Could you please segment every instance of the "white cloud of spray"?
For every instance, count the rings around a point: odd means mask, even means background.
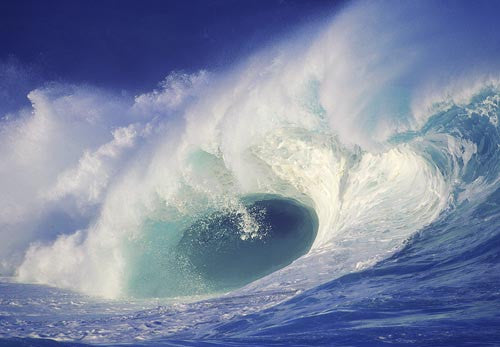
[[[124,294],[127,260],[123,245],[128,240],[139,237],[144,218],[157,214],[167,220],[171,214],[186,215],[197,209],[197,196],[227,202],[232,195],[258,191],[289,193],[298,198],[307,194],[315,203],[330,206],[322,216],[325,226],[343,218],[332,209],[340,192],[340,180],[348,165],[346,158],[307,146],[297,138],[292,141],[296,152],[306,157],[271,163],[259,143],[277,144],[272,153],[286,152],[285,137],[290,135],[282,129],[301,129],[301,134],[326,133],[339,137],[342,146],[359,147],[367,151],[383,151],[386,145],[383,141],[394,132],[414,127],[416,116],[422,118],[421,87],[431,79],[443,86],[441,75],[451,74],[447,66],[460,66],[462,59],[443,59],[453,54],[436,50],[438,45],[445,45],[458,28],[443,21],[443,15],[430,3],[361,2],[348,6],[313,38],[307,32],[257,54],[244,63],[214,77],[204,71],[192,74],[173,73],[155,90],[130,100],[87,87],[51,86],[30,92],[32,109],[20,111],[15,119],[3,121],[0,136],[2,152],[0,171],[1,192],[0,221],[2,245],[0,251],[5,274],[17,268],[20,280],[46,283],[111,297]],[[194,148],[218,158],[224,165],[199,174],[188,161]],[[419,199],[427,199],[415,229],[434,217],[426,207],[442,204],[423,188]],[[318,160],[331,164],[320,177],[306,168]],[[57,224],[52,215],[59,210],[68,222]],[[432,189],[445,191],[440,180],[436,178]],[[406,152],[386,155],[413,160]],[[416,174],[429,175],[430,170],[419,168],[412,171]],[[334,232],[320,236],[323,242],[331,241]],[[271,175],[263,166],[277,170]],[[327,171],[332,172],[331,180],[325,179]],[[435,34],[438,39],[430,40],[428,34]],[[295,181],[286,175],[296,173]],[[424,175],[417,179],[425,185]],[[479,65],[484,63],[479,57],[475,61]]]
[[[116,166],[118,161],[125,151],[135,145],[136,138],[140,135],[139,126],[133,124],[126,127],[118,128],[112,131],[113,139],[109,142],[102,145],[96,150],[92,152],[86,150],[78,162],[77,166],[64,171],[58,175],[57,181],[54,187],[49,188],[49,190],[44,196],[49,200],[58,200],[66,196],[71,195],[78,200],[80,205],[89,204],[95,204],[100,202],[103,192],[106,188]]]
[[[0,178],[2,183],[0,208],[2,212],[0,219],[2,226],[2,239],[6,240],[2,245],[2,253],[15,250],[18,242],[24,243],[31,238],[37,223],[43,216],[43,211],[46,207],[46,201],[41,195],[65,168],[74,164],[84,149],[89,148],[106,139],[111,120],[101,118],[105,113],[116,114],[120,109],[105,95],[100,96],[93,91],[63,86],[55,86],[40,90],[36,90],[27,95],[32,104],[32,110],[23,110],[16,118],[2,121],[0,142],[2,149],[2,158],[0,166]],[[64,90],[64,94],[59,94]]]
[[[135,148],[162,128],[154,109],[145,101],[150,95],[138,96],[135,103],[102,90],[81,86],[51,84],[46,87],[34,90],[28,96],[32,106],[2,120],[0,124],[0,145],[2,149],[2,159],[0,163],[0,178],[1,182],[0,210],[1,242],[0,249],[2,272],[9,275],[20,260],[28,244],[34,240],[44,242],[52,240],[57,234],[72,233],[75,225],[84,226],[95,217],[104,195],[113,179],[133,156]],[[183,88],[191,88],[190,83],[175,86],[175,101],[168,105],[164,102],[172,92],[172,84],[162,83],[162,89],[154,92],[166,114],[175,109],[183,99]],[[188,80],[187,75],[176,73],[184,81]],[[51,218],[56,220],[45,221]]]

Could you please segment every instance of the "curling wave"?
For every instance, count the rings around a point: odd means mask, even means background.
[[[491,190],[498,183],[498,89],[491,87],[482,90],[465,106],[450,105],[430,118],[421,130],[397,134],[388,140],[388,149],[375,153],[343,146],[333,134],[321,129],[307,129],[296,127],[281,127],[267,131],[259,137],[254,134],[252,142],[231,158],[200,145],[182,148],[180,160],[159,170],[152,164],[143,176],[132,175],[123,180],[104,207],[101,217],[83,241],[81,233],[60,238],[50,247],[31,247],[18,275],[24,280],[40,280],[64,286],[70,278],[72,288],[111,295],[155,296],[197,294],[230,289],[247,283],[287,265],[307,252],[309,258],[321,253],[322,271],[329,272],[331,267],[339,274],[361,268],[385,257],[399,248],[408,237],[433,221],[446,209],[452,209],[454,204]],[[285,271],[302,271],[299,265]],[[152,162],[160,166],[164,157],[159,158]],[[88,272],[75,271],[75,266]]]
[[[372,43],[373,37],[384,37],[388,29],[370,21],[372,35],[360,35],[359,23],[381,10],[376,4],[350,8],[311,41],[308,36],[255,56],[248,62],[218,77],[203,71],[192,75],[176,73],[169,76],[158,90],[136,97],[132,106],[118,102],[70,119],[63,111],[78,98],[87,111],[102,100],[78,89],[72,95],[56,90],[35,91],[30,95],[34,110],[24,123],[9,124],[5,130],[39,128],[62,135],[56,146],[75,136],[83,123],[84,135],[97,128],[102,132],[99,145],[81,142],[39,183],[40,203],[33,208],[43,217],[61,209],[71,222],[63,234],[42,240],[27,236],[30,246],[15,271],[19,280],[48,284],[107,297],[154,297],[220,293],[247,285],[242,290],[277,288],[306,289],[347,273],[371,266],[402,248],[408,238],[426,226],[453,211],[461,202],[480,200],[496,189],[500,162],[498,120],[500,95],[497,80],[485,77],[473,86],[468,81],[456,90],[431,97],[427,107],[411,103],[407,72],[414,68],[412,52],[397,53],[398,39]],[[126,125],[121,118],[103,123],[104,114],[125,113]],[[48,201],[52,210],[44,210],[39,206]],[[34,135],[26,140],[27,146],[37,139]],[[105,135],[113,128],[113,139]],[[360,42],[350,42],[356,34]],[[42,173],[43,163],[35,163]],[[27,213],[19,211],[20,220]],[[33,230],[43,224],[38,220]]]

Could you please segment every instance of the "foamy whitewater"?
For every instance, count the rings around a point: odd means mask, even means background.
[[[25,341],[43,344],[45,339],[93,344],[198,345],[203,342],[224,345],[415,345],[500,345],[500,139],[499,122],[500,109],[499,56],[480,52],[481,38],[494,37],[489,26],[466,28],[461,21],[440,22],[449,11],[431,3],[356,2],[312,27],[294,33],[224,71],[171,72],[153,91],[131,98],[92,87],[50,83],[28,93],[31,107],[4,116],[0,124],[0,224],[1,230],[0,345]]]

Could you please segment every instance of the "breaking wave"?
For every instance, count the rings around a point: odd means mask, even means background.
[[[173,73],[155,90],[131,99],[88,87],[49,85],[29,93],[32,109],[3,117],[0,144],[5,149],[1,177],[7,199],[2,199],[0,223],[14,237],[0,249],[4,274],[14,273],[20,281],[48,284],[104,297],[172,297],[222,293],[242,287],[249,290],[290,287],[304,289],[370,266],[400,250],[412,235],[439,219],[454,213],[461,203],[481,201],[498,188],[500,142],[498,124],[500,93],[498,80],[485,72],[435,84],[437,63],[428,68],[434,52],[428,41],[419,41],[410,49],[402,49],[402,41],[415,38],[422,28],[411,21],[407,31],[395,35],[390,24],[401,23],[415,11],[428,11],[429,4],[394,12],[385,24],[369,20],[385,12],[382,4],[355,4],[314,30],[297,33],[297,38],[265,50],[223,73]],[[461,64],[460,60],[446,60],[446,64]]]

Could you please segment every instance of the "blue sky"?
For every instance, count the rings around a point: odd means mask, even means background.
[[[268,42],[334,9],[341,1],[322,1],[259,0],[241,1],[230,0],[146,1],[120,1],[116,0],[98,1],[69,1],[55,0],[49,1],[21,0],[0,2],[0,101],[4,109],[14,109],[30,89],[48,81],[91,84],[100,87],[126,90],[135,93],[151,89],[172,70],[185,70],[189,71],[205,68],[216,70],[224,67]]]

